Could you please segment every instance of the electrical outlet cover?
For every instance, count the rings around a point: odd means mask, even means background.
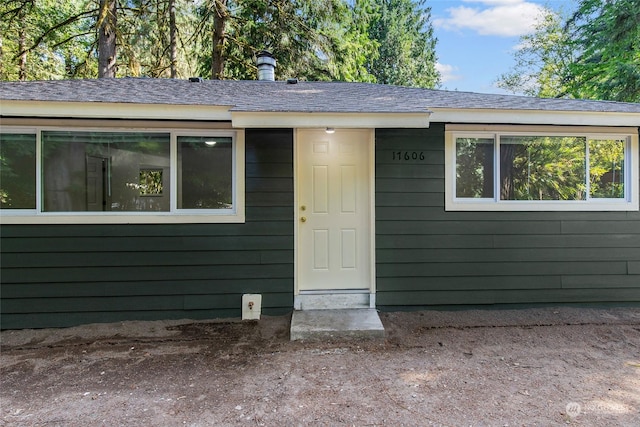
[[[243,294],[242,299],[242,320],[259,320],[261,313],[262,294]],[[252,302],[254,304],[249,304]]]

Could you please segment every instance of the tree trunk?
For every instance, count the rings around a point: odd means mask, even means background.
[[[482,197],[485,198],[494,198],[494,148],[493,144],[487,144],[485,145],[481,145],[482,153],[483,176]]]
[[[225,28],[228,17],[227,8],[227,0],[215,0],[214,27],[212,38],[213,43],[211,69],[211,79],[221,79],[223,76],[224,67],[223,48],[225,40]]]
[[[171,78],[177,78],[177,39],[176,16],[176,11],[175,0],[169,0],[170,38],[170,70]]]
[[[514,171],[513,165],[516,153],[515,152],[515,146],[512,144],[505,144],[500,146],[500,200],[515,200]]]
[[[100,5],[98,23],[98,78],[111,78],[115,77],[116,71],[116,38],[117,16],[117,0],[100,0]]]
[[[5,70],[4,60],[4,56],[3,43],[2,34],[0,34],[0,80],[4,80],[6,79],[4,70]]]
[[[18,39],[18,50],[20,53],[18,60],[18,77],[20,81],[25,81],[27,78],[26,66],[27,62],[26,29],[26,14],[23,6],[19,12],[19,17],[20,27]]]

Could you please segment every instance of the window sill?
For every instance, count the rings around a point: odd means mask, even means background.
[[[245,214],[231,214],[203,213],[195,214],[191,213],[187,214],[165,213],[146,213],[134,214],[130,213],[116,214],[108,214],[76,213],[72,214],[64,213],[55,213],[37,214],[32,211],[22,212],[0,212],[0,224],[6,225],[13,224],[169,224],[192,223],[245,223]]]
[[[525,211],[547,211],[560,212],[564,211],[573,212],[583,211],[587,212],[606,211],[638,211],[640,207],[637,202],[617,201],[605,201],[601,202],[585,201],[503,201],[498,202],[483,200],[471,200],[467,201],[455,200],[447,200],[445,206],[445,211],[516,211],[520,212]]]

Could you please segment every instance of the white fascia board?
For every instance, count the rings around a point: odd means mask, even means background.
[[[237,128],[323,128],[327,127],[342,128],[428,128],[430,121],[430,112],[416,113],[313,113],[289,112],[236,112],[231,113],[232,127]]]
[[[598,126],[632,126],[636,127],[640,125],[640,113],[608,112],[551,111],[543,110],[518,110],[462,109],[430,108],[432,112],[431,122],[457,123],[481,123],[524,124],[571,125]]]
[[[0,114],[6,117],[57,117],[90,118],[140,119],[155,120],[196,120],[219,121],[229,121],[231,117],[228,106],[187,105],[114,103],[92,102],[30,101],[3,100],[0,109]]]

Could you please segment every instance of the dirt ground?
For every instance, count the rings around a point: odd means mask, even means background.
[[[476,311],[439,311],[380,313],[388,337],[383,341],[290,342],[288,338],[289,316],[264,318],[258,322],[222,321],[175,321],[98,324],[62,329],[3,331],[0,336],[0,426],[296,426],[300,425],[411,426],[640,426],[640,308],[589,309],[585,308],[546,308],[542,309]]]

